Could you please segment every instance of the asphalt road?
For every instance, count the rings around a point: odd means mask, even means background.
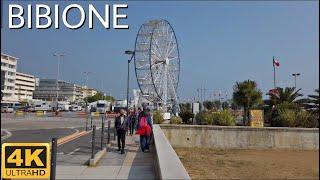
[[[86,129],[85,127],[87,123],[88,130],[90,130],[91,120],[86,118],[64,117],[36,117],[31,114],[21,117],[17,117],[12,114],[1,114],[1,128],[8,130],[11,134],[11,136],[1,141],[1,143],[8,142],[50,142],[51,138],[55,137],[60,138],[74,133],[78,131],[82,131]],[[85,165],[90,157],[91,156],[92,136],[91,131],[90,133],[65,143],[58,146],[57,157],[57,165]],[[98,150],[101,148],[101,118],[95,118],[92,120],[92,124],[97,126],[95,141],[95,149]],[[113,138],[113,119],[107,119],[112,121],[111,124],[111,141]],[[107,140],[107,128],[105,129],[104,144],[106,144]],[[107,121],[105,121],[105,127],[107,127]],[[67,116],[72,116],[71,112]]]
[[[73,128],[56,128],[54,129],[46,129],[26,130],[22,130],[10,131],[12,135],[6,139],[2,140],[2,143],[7,142],[7,143],[12,142],[51,142],[51,139],[54,137],[60,138],[74,133],[80,130]]]

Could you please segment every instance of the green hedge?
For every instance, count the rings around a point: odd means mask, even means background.
[[[164,120],[163,117],[162,113],[159,111],[155,111],[153,114],[153,123],[155,124],[159,124],[163,123]]]
[[[230,126],[235,125],[235,119],[231,113],[231,112],[227,110],[222,110],[224,111],[219,112],[203,111],[197,114],[195,118],[196,118],[196,120],[197,124],[204,125],[215,125]]]
[[[170,123],[171,124],[182,124],[182,118],[181,118],[177,116],[173,116],[172,118],[171,116]]]

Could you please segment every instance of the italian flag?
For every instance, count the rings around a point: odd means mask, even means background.
[[[280,62],[278,60],[274,60],[273,58],[273,66],[275,67],[279,67],[280,66]]]

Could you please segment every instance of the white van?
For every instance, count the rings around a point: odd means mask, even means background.
[[[107,101],[103,100],[98,100],[96,106],[96,111],[100,113],[106,113],[109,109],[110,111],[110,105],[111,103]]]
[[[34,110],[37,111],[50,111],[51,109],[51,105],[49,103],[42,101],[38,101],[40,102],[35,102],[34,105]]]

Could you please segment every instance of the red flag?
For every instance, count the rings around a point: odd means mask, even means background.
[[[273,96],[279,97],[279,93],[278,89],[274,88],[276,89],[270,89],[268,94],[271,95],[275,95]]]
[[[280,66],[280,62],[277,60],[273,60],[273,64],[275,67],[279,67]]]

